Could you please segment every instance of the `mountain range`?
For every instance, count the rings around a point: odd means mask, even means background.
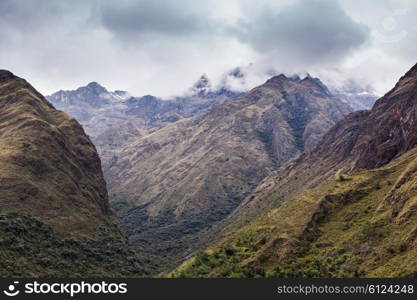
[[[417,230],[415,190],[417,64],[400,79],[395,87],[371,106],[375,99],[371,90],[365,90],[354,84],[339,89],[329,88],[317,78],[277,75],[249,91],[234,91],[227,83],[214,88],[205,74],[181,97],[162,99],[150,95],[135,97],[124,91],[110,91],[95,82],[72,91],[60,91],[44,98],[29,83],[7,71],[0,70],[0,165],[2,169],[0,176],[0,275],[17,277],[131,277],[161,274],[168,277],[389,277],[416,276]],[[244,81],[244,74],[237,69],[227,75]]]
[[[304,153],[286,164],[264,180],[258,187],[242,204],[238,212],[221,231],[222,239],[186,262],[170,275],[192,277],[391,277],[416,276],[417,224],[415,189],[416,171],[416,148],[417,64],[401,78],[394,88],[376,102],[371,110],[360,111],[349,114],[329,131],[311,152]],[[253,220],[243,227],[232,225],[239,217]]]
[[[216,103],[235,98],[243,94],[229,90],[223,87],[213,90],[209,81],[206,75],[202,75],[199,79],[189,90],[185,96],[177,97],[173,99],[163,99],[150,95],[146,95],[142,97],[133,97],[128,92],[119,90],[113,91],[109,91],[105,88],[96,82],[92,82],[75,90],[58,91],[46,97],[56,108],[64,111],[76,117],[83,125],[87,133],[93,140],[109,129],[129,123],[145,130],[149,133],[161,128],[167,124],[174,122],[180,119],[194,116],[200,114]]]
[[[214,226],[233,212],[258,183],[275,169],[296,155],[313,148],[325,132],[351,110],[349,106],[335,98],[320,80],[309,76],[303,79],[280,75],[272,78],[262,85],[233,100],[221,101],[225,94],[225,89],[215,95],[207,93],[208,80],[203,76],[193,88],[195,97],[211,96],[217,101],[208,105],[206,111],[169,123],[157,130],[126,123],[109,129],[95,139],[103,161],[103,167],[112,204],[126,233],[141,256],[155,262],[155,268],[166,271],[206,242]],[[160,108],[156,105],[148,110],[143,105],[136,110],[131,108],[128,113],[144,119]],[[133,97],[126,102],[138,101]],[[183,103],[194,103],[192,99]],[[230,92],[227,96],[236,96]],[[145,97],[139,100],[143,104]]]
[[[83,126],[89,136],[94,140],[108,129],[112,130],[119,125],[124,126],[129,123],[144,129],[150,133],[180,119],[199,115],[215,104],[242,96],[246,92],[243,83],[247,75],[239,67],[225,74],[219,86],[213,86],[207,75],[203,74],[182,96],[178,96],[171,99],[163,99],[150,95],[135,97],[128,92],[119,90],[109,91],[98,83],[93,81],[86,85],[75,90],[61,90],[46,97],[56,108],[62,110],[75,117]],[[367,109],[371,107],[377,98],[371,88],[365,88],[352,81],[341,87],[328,89],[324,84],[323,87],[336,98],[346,103],[354,110]],[[288,77],[297,80],[301,80],[298,75]],[[238,84],[234,84],[237,80]]]
[[[353,85],[342,90],[331,91],[318,78],[280,75],[273,77],[263,85],[248,92],[234,92],[228,87],[231,80],[240,81],[245,80],[245,74],[238,68],[228,73],[220,87],[213,88],[207,76],[203,74],[185,96],[177,97],[172,100],[163,100],[153,96],[133,97],[127,92],[121,91],[110,92],[94,82],[73,91],[60,91],[47,97],[56,107],[74,115],[83,125],[98,149],[109,191],[111,202],[123,227],[139,255],[149,260],[156,271],[166,271],[207,243],[229,215],[236,214],[235,210],[247,196],[266,177],[288,160],[302,152],[311,150],[326,131],[345,115],[352,111],[351,105],[356,108],[368,107],[373,95],[368,92],[366,100],[354,96],[363,93],[361,87]]]

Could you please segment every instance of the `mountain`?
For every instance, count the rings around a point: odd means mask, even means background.
[[[316,78],[292,79],[280,74],[247,93],[242,97],[213,105],[208,111],[195,117],[179,120],[152,133],[131,139],[120,147],[113,149],[104,170],[112,203],[123,226],[141,256],[146,257],[161,270],[167,270],[195,251],[204,244],[216,225],[232,213],[258,184],[275,169],[303,151],[312,149],[327,130],[351,110],[347,105],[332,97],[326,87]]]
[[[363,87],[357,83],[353,81],[349,81],[349,82],[341,87],[331,89],[332,94],[337,98],[348,104],[355,110],[359,110],[370,109],[378,98],[375,93],[371,87]]]
[[[87,86],[81,87],[76,90],[70,91],[65,91],[61,90],[46,97],[56,108],[66,112],[77,119],[82,125],[90,137],[94,138],[105,130],[114,125],[118,125],[126,121],[126,117],[124,112],[127,108],[126,101],[131,97],[127,92],[121,91],[110,92],[102,86],[95,82],[91,82]]]
[[[359,110],[370,109],[377,99],[379,98],[372,87],[354,79],[347,80],[343,82],[334,83],[334,79],[327,82],[325,82],[329,91],[334,97],[348,104],[354,111]],[[265,71],[256,70],[253,65],[250,65],[245,67],[237,67],[225,73],[220,81],[220,86],[225,87],[230,90],[234,90],[247,91],[249,83],[256,82],[261,78],[269,78],[280,73],[272,69]],[[287,76],[293,79],[300,79],[300,75],[294,74]],[[307,77],[313,77],[308,74],[307,72]],[[211,86],[209,80],[207,85]]]
[[[173,272],[171,276],[202,277],[266,277],[393,277],[417,275],[417,209],[415,187],[417,175],[417,121],[417,64],[401,78],[394,88],[376,102],[371,110],[352,113],[336,124],[323,138],[311,152],[302,154],[265,179],[258,187],[241,205],[218,234],[222,236],[222,240],[190,259]],[[236,225],[243,219],[252,221],[244,226]]]
[[[100,160],[94,146],[84,132],[81,126],[75,119],[56,109],[26,81],[5,70],[0,70],[0,191],[0,276],[5,277],[92,277],[137,276],[143,274],[142,266],[129,246],[125,236],[121,231],[109,204],[106,186],[101,169]]]
[[[203,96],[210,92],[212,88],[211,85],[210,81],[205,73],[204,73],[194,85],[193,84],[192,91],[194,95]]]
[[[118,90],[111,92],[95,82],[91,82],[87,86],[71,91],[59,91],[46,98],[59,109],[75,117],[81,124],[96,146],[105,169],[111,164],[115,151],[130,140],[154,132],[167,125],[181,119],[196,116],[203,113],[215,104],[241,96],[242,92],[235,92],[225,87],[212,88],[209,80],[206,75],[202,75],[184,96],[174,98],[170,100],[165,100],[149,95],[141,97],[133,97],[127,92]]]
[[[59,91],[47,97],[48,100],[59,109],[64,111],[73,116],[82,124],[87,133],[93,140],[99,136],[105,134],[106,130],[115,131],[112,127],[125,126],[134,126],[139,127],[149,132],[154,131],[180,119],[197,115],[203,112],[214,104],[240,96],[240,92],[233,92],[224,88],[219,88],[217,91],[210,88],[208,79],[204,74],[194,85],[186,95],[168,100],[164,100],[150,95],[146,95],[142,97],[133,97],[128,92],[117,90],[112,92],[95,82],[91,82],[87,86],[81,87],[75,90],[63,91]],[[131,125],[124,124],[129,122]]]

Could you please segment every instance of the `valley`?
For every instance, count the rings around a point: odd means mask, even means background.
[[[46,98],[55,106],[75,115],[91,139],[74,119],[57,110],[26,82],[7,71],[1,72],[3,165],[4,172],[1,186],[7,196],[0,202],[3,263],[3,275],[38,276],[76,274],[81,275],[122,276],[215,277],[382,277],[414,276],[415,266],[409,263],[415,252],[415,206],[413,192],[415,153],[415,100],[417,81],[417,67],[413,67],[391,91],[377,101],[370,110],[355,111],[343,100],[339,100],[318,78],[277,75],[246,93],[224,89],[209,90],[207,78],[201,77],[188,97],[163,100],[153,96],[135,97],[124,91],[110,92],[95,81],[74,91],[60,91]],[[26,176],[14,177],[18,170]],[[16,118],[24,110],[24,117]]]
[[[108,1],[0,0],[0,274],[5,283],[0,292],[7,296],[84,297],[119,298],[132,296],[152,299],[209,297],[266,299],[279,297],[410,296],[416,292],[417,264],[417,43],[417,1],[287,0],[235,1],[143,0]]]
[[[168,270],[205,245],[210,242],[220,223],[227,219],[262,180],[287,161],[305,151],[311,150],[328,129],[352,110],[347,104],[333,97],[330,91],[319,79],[308,76],[303,79],[297,77],[289,78],[282,74],[273,77],[264,84],[239,97],[234,93],[223,88],[218,91],[207,91],[207,79],[201,78],[195,85],[193,98],[181,102],[195,106],[196,96],[201,102],[204,96],[207,102],[203,110],[190,117],[184,117],[168,122],[161,122],[163,114],[173,114],[168,108],[179,110],[169,101],[159,100],[162,104],[148,101],[151,96],[123,101],[130,109],[125,112],[129,122],[114,124],[93,138],[101,157],[111,203],[123,227],[140,256],[152,261],[156,270],[163,271]],[[49,97],[57,106],[68,105],[57,101],[63,98]],[[99,119],[102,114],[98,111],[98,117],[90,117],[85,126],[91,126],[91,120]],[[109,99],[109,91],[104,94],[93,91],[100,97]],[[142,105],[133,109],[128,105],[136,101]],[[84,103],[93,102],[86,93]],[[83,98],[74,93],[71,99]],[[79,108],[78,104],[71,104],[70,107]],[[183,111],[191,110],[184,104]],[[71,100],[64,103],[78,102]]]

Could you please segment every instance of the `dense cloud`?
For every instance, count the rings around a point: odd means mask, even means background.
[[[84,0],[65,1],[43,0],[1,0],[0,8],[0,68],[6,68],[29,79],[42,93],[49,93],[59,89],[75,88],[89,81],[97,81],[113,89],[126,89],[137,95],[148,93],[163,96],[182,93],[204,72],[215,82],[220,82],[226,73],[238,66],[249,74],[242,83],[246,89],[262,82],[272,72],[300,73],[308,72],[336,85],[353,78],[360,82],[373,85],[382,93],[406,70],[414,63],[417,44],[417,23],[414,18],[417,5],[412,1],[370,0],[353,3],[347,0],[334,1],[328,0],[256,0],[216,0],[210,1],[176,0],[124,0],[118,1]]]
[[[279,11],[272,10],[267,7],[258,15],[242,24],[242,29],[238,31],[242,41],[247,42],[260,53],[265,53],[268,57],[285,63],[300,69],[308,66],[335,63],[363,44],[369,38],[369,28],[352,20],[335,1],[327,0],[311,0],[309,1],[298,1]]]
[[[154,35],[175,36],[185,36],[195,34],[204,34],[211,30],[216,29],[201,9],[202,8],[197,1],[181,0],[175,1],[162,0],[158,1],[124,1],[104,2],[100,8],[100,17],[104,26],[119,37],[128,41],[135,41],[146,36]]]

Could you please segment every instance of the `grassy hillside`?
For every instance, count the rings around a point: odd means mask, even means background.
[[[110,207],[99,157],[94,146],[76,120],[55,108],[27,82],[7,71],[0,70],[0,239],[0,276],[32,277],[49,276],[135,276],[144,272],[141,266],[130,250],[126,238],[119,228],[114,214]]]
[[[359,170],[347,175],[340,174],[314,188],[306,191],[280,207],[260,216],[252,223],[230,234],[226,239],[205,251],[200,252],[169,275],[175,277],[360,277],[379,277],[417,276],[417,207],[415,187],[417,180],[417,150],[413,149],[385,166],[375,170]]]
[[[0,277],[72,277],[110,277],[139,276],[146,267],[138,259],[125,240],[120,238],[116,232],[104,226],[99,228],[94,239],[82,239],[75,237],[65,236],[56,232],[49,226],[35,218],[15,213],[0,213]]]

